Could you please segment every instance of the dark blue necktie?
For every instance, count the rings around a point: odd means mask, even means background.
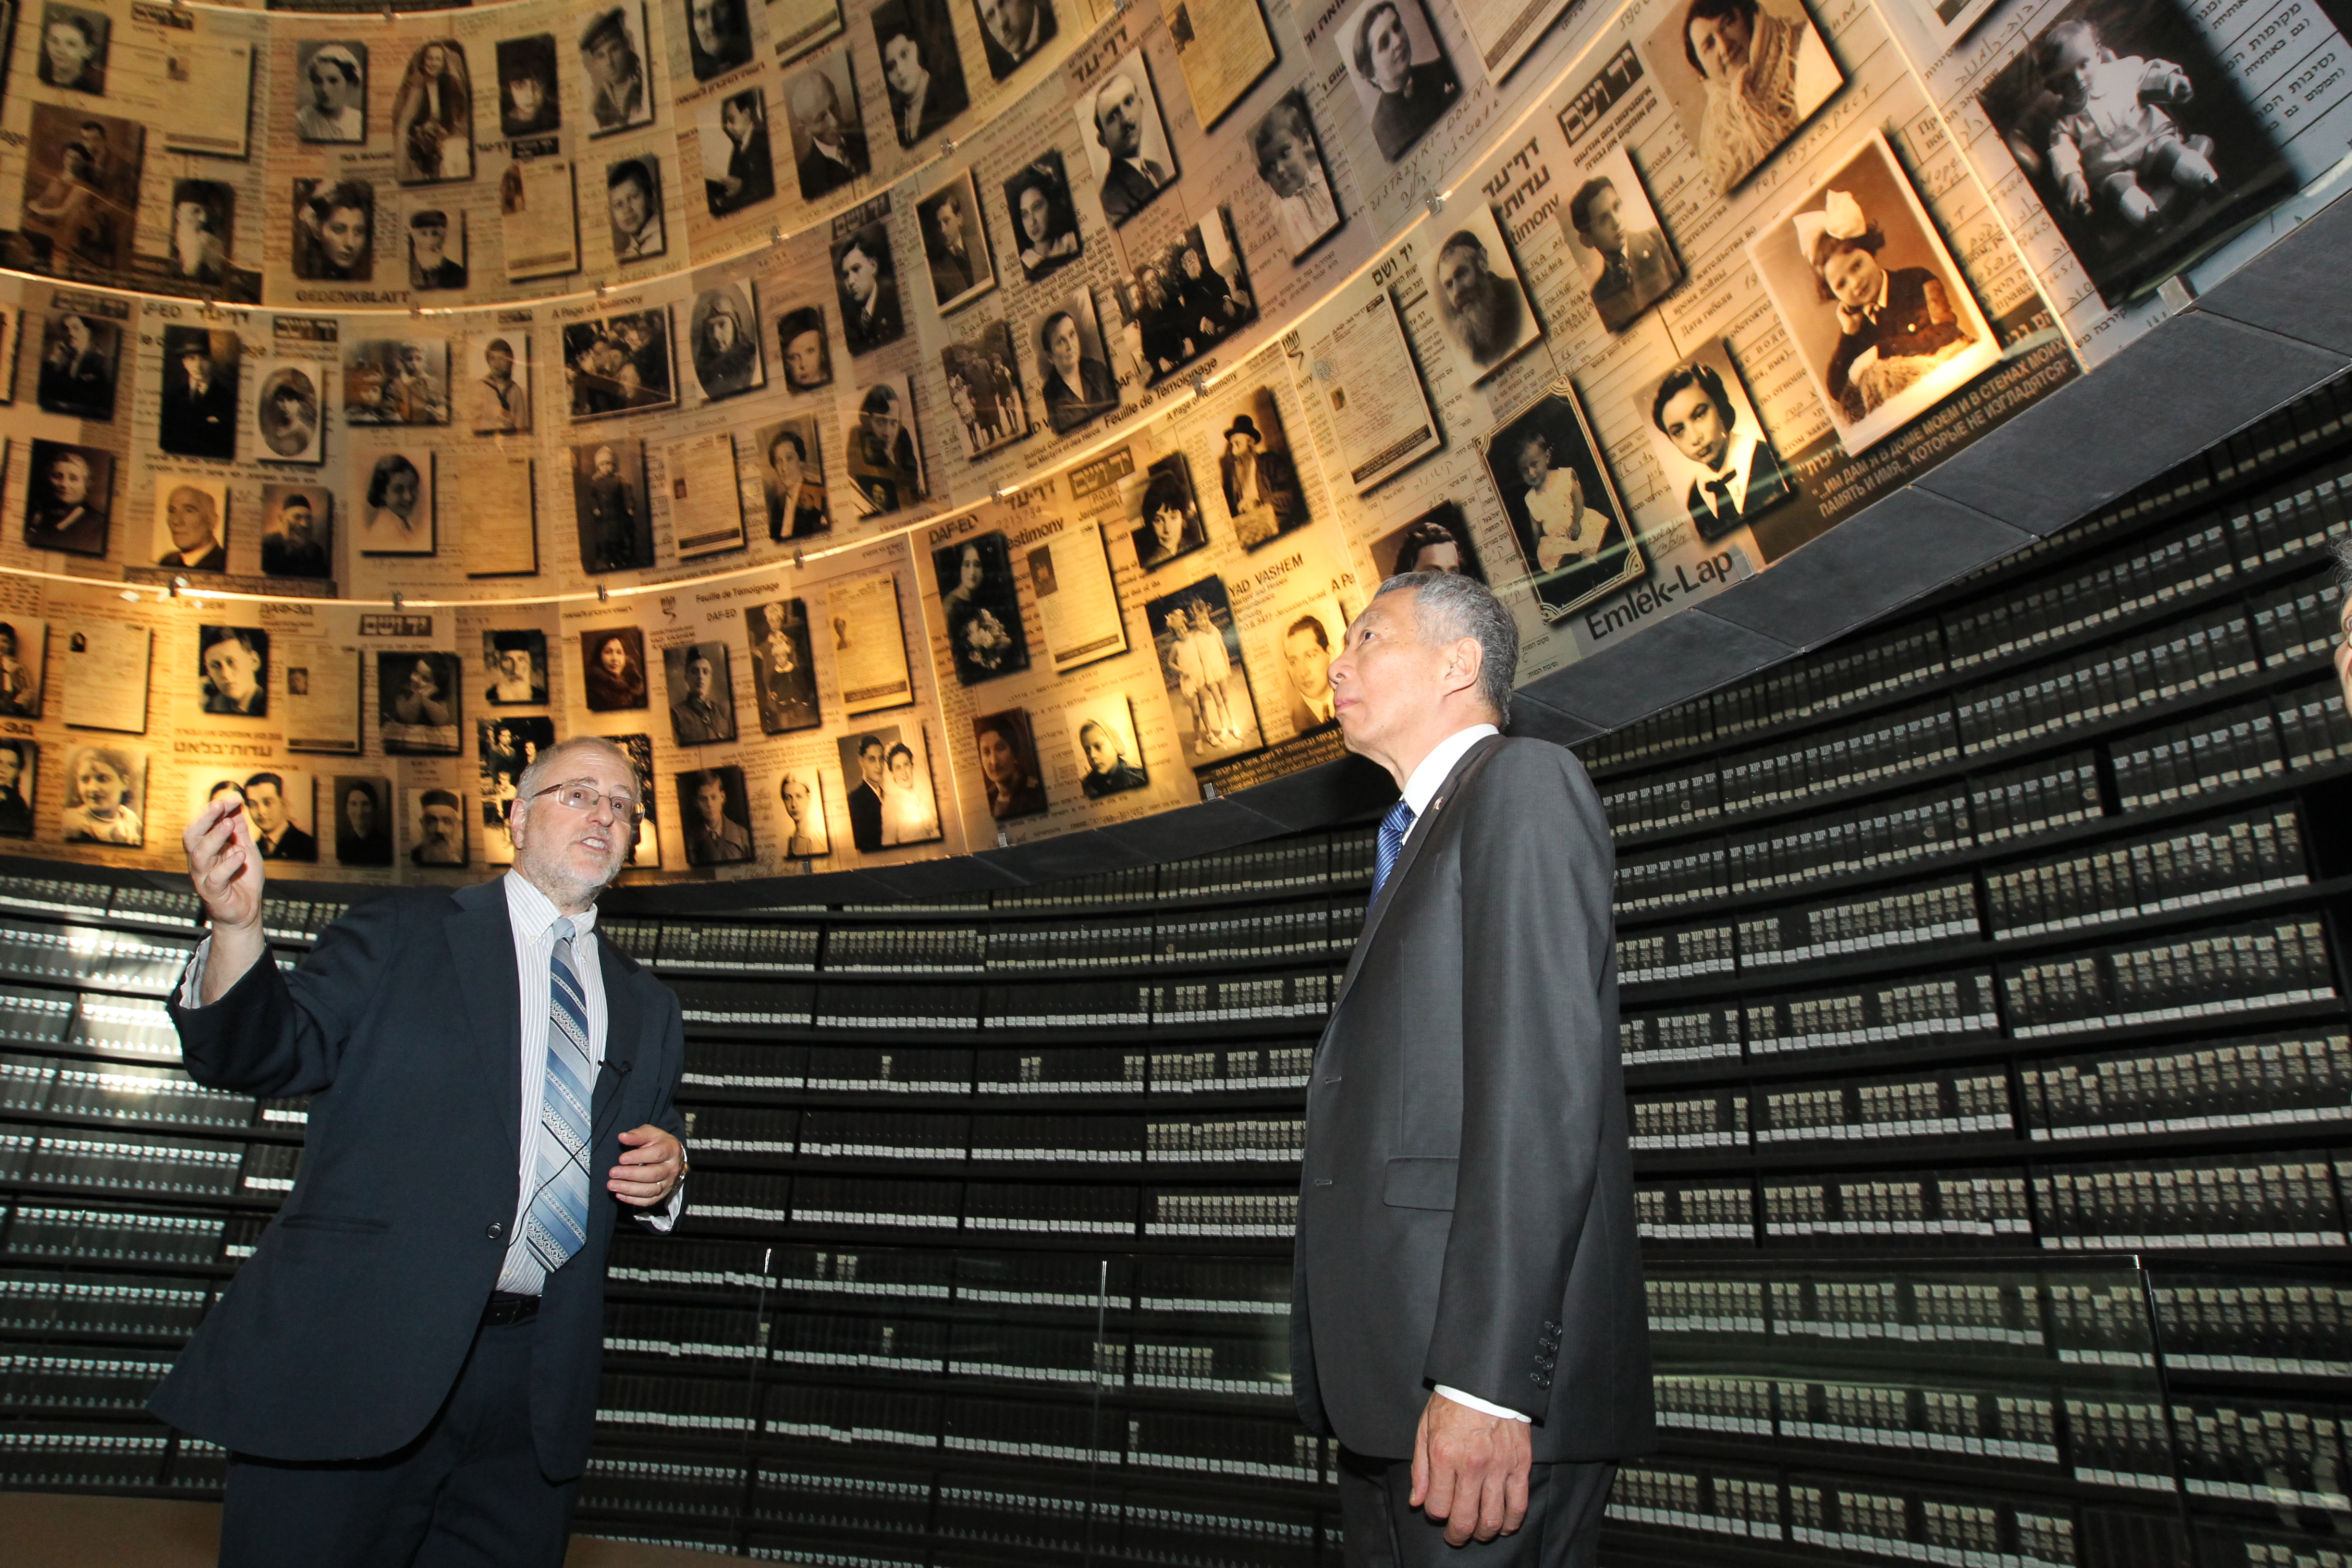
[[[1410,832],[1416,813],[1402,796],[1383,818],[1378,829],[1371,896],[1375,900],[1396,865],[1404,840]]]

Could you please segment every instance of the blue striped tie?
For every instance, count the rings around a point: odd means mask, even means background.
[[[1396,864],[1403,843],[1414,821],[1415,814],[1408,803],[1401,797],[1383,818],[1378,828],[1371,897],[1376,900]]]
[[[591,1058],[586,998],[570,960],[572,921],[560,917],[554,923],[550,971],[551,1022],[546,1052],[534,1194],[525,1216],[525,1234],[532,1258],[545,1275],[559,1269],[585,1242],[589,1201],[588,1140],[594,1068]]]

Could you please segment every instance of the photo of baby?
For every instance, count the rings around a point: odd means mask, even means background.
[[[1563,379],[1477,443],[1546,621],[1559,621],[1579,607],[1643,578],[1648,572],[1644,554],[1627,521],[1629,514],[1614,489],[1570,383]]]

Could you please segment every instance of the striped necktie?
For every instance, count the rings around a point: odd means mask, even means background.
[[[1405,799],[1400,798],[1383,818],[1378,828],[1371,896],[1375,900],[1396,865],[1404,840],[1408,835],[1416,815]]]
[[[550,972],[551,1025],[547,1042],[533,1197],[525,1215],[525,1234],[532,1258],[545,1276],[561,1268],[585,1242],[589,1201],[588,1140],[594,1068],[591,1058],[586,998],[570,960],[573,924],[568,917],[554,921]]]

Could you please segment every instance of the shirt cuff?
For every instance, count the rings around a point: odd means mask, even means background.
[[[1434,1385],[1434,1392],[1450,1400],[1491,1415],[1525,1424],[1531,1424],[1531,1418],[1528,1415],[1504,1406],[1491,1403],[1447,1385]]]
[[[682,1198],[687,1178],[683,1175],[662,1204],[652,1208],[635,1211],[634,1218],[659,1233],[667,1233],[673,1228],[682,1210]]]
[[[183,1009],[192,1011],[202,1007],[202,984],[212,937],[208,932],[196,946],[184,971],[179,992],[178,1004]]]

